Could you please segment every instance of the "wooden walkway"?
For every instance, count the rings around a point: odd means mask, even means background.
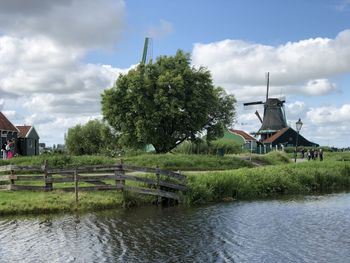
[[[14,165],[0,166],[0,173],[5,174],[0,176],[0,188],[15,191],[25,190],[36,191],[50,191],[55,190],[75,192],[78,198],[78,192],[85,191],[118,190],[142,194],[158,196],[158,202],[162,197],[170,199],[179,200],[181,196],[180,192],[186,191],[186,177],[180,173],[164,170],[157,168],[140,167],[126,164],[84,166],[71,168],[50,168],[46,161],[43,166],[20,166]]]

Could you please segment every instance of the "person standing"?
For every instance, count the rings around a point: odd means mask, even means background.
[[[14,149],[13,144],[13,142],[9,140],[7,142],[6,149],[7,155],[7,159],[12,159],[13,155],[13,147]]]
[[[6,146],[8,144],[4,143],[3,143],[1,147],[2,157],[5,161],[7,159],[7,155]]]
[[[322,161],[323,161],[323,151],[321,148],[319,151],[319,160]]]
[[[307,158],[309,162],[311,158],[311,153],[309,148],[307,151]]]

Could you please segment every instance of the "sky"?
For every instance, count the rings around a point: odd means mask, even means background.
[[[140,62],[145,37],[152,37],[151,53],[153,60],[162,55],[174,55],[179,48],[190,53],[194,67],[205,66],[211,71],[214,84],[222,87],[236,98],[237,118],[232,127],[255,133],[261,125],[254,113],[256,109],[262,114],[264,109],[260,106],[243,107],[244,102],[264,100],[266,91],[266,72],[270,72],[270,97],[286,97],[285,109],[288,124],[295,129],[295,122],[300,118],[304,124],[300,133],[309,140],[325,146],[348,147],[350,134],[350,0],[264,0],[185,0],[170,1],[162,0],[137,1],[107,0],[62,0],[58,1],[40,0],[0,0],[0,109],[15,125],[34,125],[40,137],[40,141],[50,145],[64,143],[64,136],[70,128],[96,118],[102,118],[101,107],[101,93],[112,86],[120,73],[126,73]]]

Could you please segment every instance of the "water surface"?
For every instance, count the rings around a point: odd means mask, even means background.
[[[0,262],[350,262],[350,194],[336,194],[332,195],[304,197],[296,199],[234,202],[194,208],[161,208],[151,207],[75,215],[36,217],[22,217],[0,218]]]

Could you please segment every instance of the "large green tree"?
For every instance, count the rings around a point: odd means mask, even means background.
[[[120,75],[113,87],[104,91],[102,95],[102,110],[104,118],[118,133],[118,137],[121,143],[130,147],[137,147],[148,144],[152,144],[158,153],[168,152],[185,140],[195,140],[200,134],[207,133],[206,139],[211,140],[223,135],[223,129],[232,123],[235,116],[235,99],[233,95],[227,95],[221,87],[214,87],[210,73],[205,67],[195,68],[190,65],[191,61],[189,55],[180,50],[173,56],[161,56],[153,63],[146,64],[142,63],[124,75]]]
[[[79,124],[73,127],[68,129],[68,131],[65,142],[68,152],[75,155],[79,155],[106,154],[110,154],[116,147],[116,143],[117,141],[114,132],[112,132],[111,127],[105,123],[99,120],[91,120],[84,125]]]

